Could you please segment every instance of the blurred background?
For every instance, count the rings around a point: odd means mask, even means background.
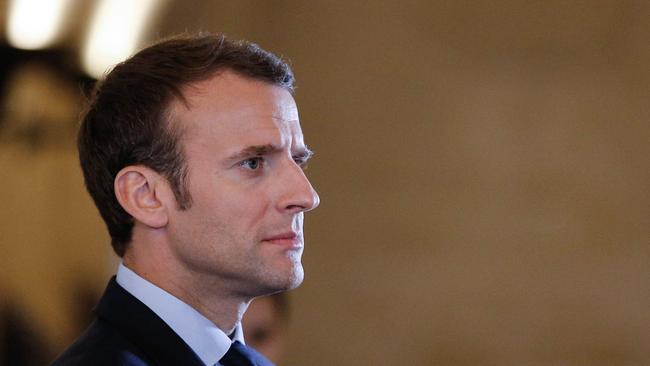
[[[290,295],[291,313],[284,365],[591,365],[650,365],[650,3],[646,1],[477,1],[137,0],[0,0],[0,364],[44,365],[67,346],[92,319],[91,310],[117,265],[103,224],[84,188],[73,142],[85,94],[105,69],[152,41],[178,32],[207,30],[253,41],[289,60],[298,78],[297,98],[306,139],[318,156],[307,172],[322,198],[321,207],[307,215],[306,282]]]

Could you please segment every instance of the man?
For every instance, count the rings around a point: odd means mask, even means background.
[[[252,298],[295,288],[302,282],[303,213],[316,207],[320,200],[301,169],[313,153],[305,146],[293,93],[293,78],[290,68],[278,58],[251,43],[230,41],[222,36],[200,35],[173,38],[143,50],[112,70],[98,86],[80,128],[78,145],[86,186],[107,225],[115,252],[123,258],[116,277],[112,279],[96,310],[98,319],[53,365],[271,365],[269,361],[245,345],[240,320]]]

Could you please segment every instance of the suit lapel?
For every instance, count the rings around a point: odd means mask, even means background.
[[[150,309],[120,286],[113,277],[109,283],[104,295],[97,306],[98,317],[111,324],[120,333],[144,353],[157,365],[163,366],[170,365],[204,366],[202,362],[186,343],[160,318]]]

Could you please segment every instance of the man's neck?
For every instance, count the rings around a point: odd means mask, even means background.
[[[212,322],[226,334],[231,334],[241,319],[251,299],[236,297],[228,294],[227,289],[216,280],[202,279],[198,276],[191,274],[177,266],[173,260],[166,260],[160,251],[155,254],[148,255],[145,260],[132,246],[123,257],[123,264],[144,279],[167,292],[190,306]]]

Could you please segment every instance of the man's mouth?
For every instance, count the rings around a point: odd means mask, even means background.
[[[272,235],[263,239],[262,241],[270,244],[288,247],[293,247],[298,248],[303,246],[302,239],[301,235],[292,231],[288,231],[290,232],[286,232]]]

